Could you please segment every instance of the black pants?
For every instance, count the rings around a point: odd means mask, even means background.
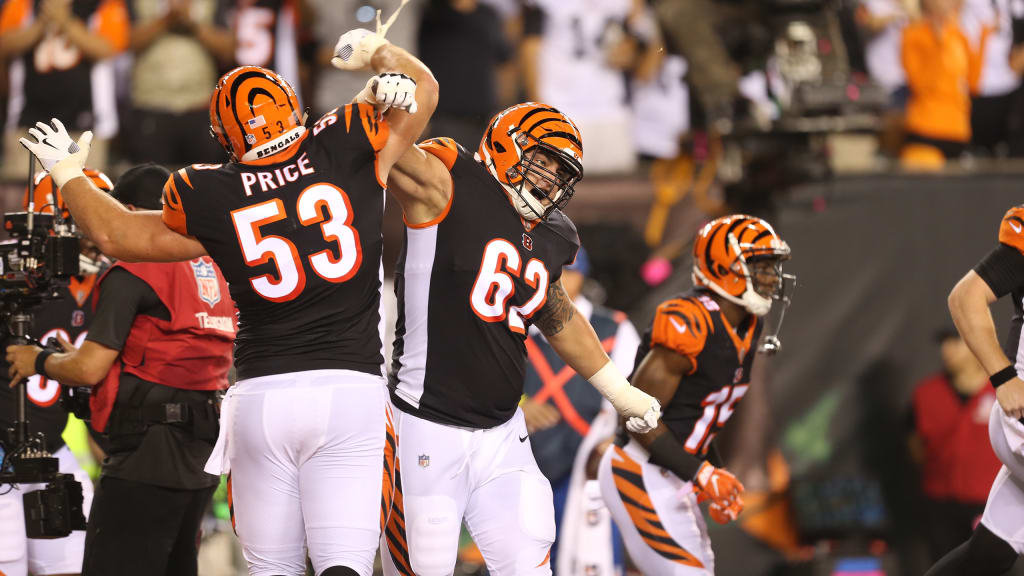
[[[131,113],[131,120],[123,129],[129,149],[124,152],[135,163],[150,162],[175,167],[191,163],[224,163],[227,159],[227,155],[209,133],[209,117],[206,109],[178,114],[166,112],[137,109]]]
[[[1011,142],[1011,118],[1017,99],[1016,91],[1000,96],[971,97],[971,126],[972,132],[971,147],[994,156],[999,145],[1006,147],[1006,153]]]
[[[197,572],[197,559],[200,522],[216,487],[194,490],[169,489],[133,481],[104,476],[99,482],[92,505],[87,529],[82,576],[195,576]]]
[[[940,501],[927,499],[924,511],[924,535],[927,541],[932,563],[936,561],[968,539],[974,531],[974,523],[984,510],[984,503],[967,503],[944,500]]]

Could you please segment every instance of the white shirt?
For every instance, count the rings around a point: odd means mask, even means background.
[[[1009,66],[1009,58],[1013,40],[1010,12],[1010,0],[964,0],[960,15],[960,24],[973,50],[977,50],[980,46],[982,27],[998,24],[998,29],[989,33],[983,56],[981,74],[978,89],[978,96],[1001,96],[1013,91],[1020,85],[1020,79]]]
[[[906,85],[906,77],[901,58],[902,32],[908,22],[902,2],[898,0],[862,0],[862,6],[873,16],[878,18],[901,14],[905,16],[892,23],[869,40],[865,48],[865,61],[870,77],[879,85],[890,91]]]

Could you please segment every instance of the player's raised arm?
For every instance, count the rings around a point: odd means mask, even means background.
[[[44,169],[51,174],[77,224],[90,239],[95,242],[103,253],[111,257],[128,261],[176,261],[190,259],[205,255],[205,248],[196,240],[176,233],[164,225],[159,211],[130,211],[113,198],[98,189],[83,173],[82,169],[87,158],[92,138],[92,132],[85,132],[77,143],[72,140],[61,122],[54,118],[49,125],[41,122],[28,131],[33,139],[23,138],[19,142],[38,158]]]
[[[655,427],[661,414],[661,406],[657,399],[642,391],[631,386],[607,355],[588,320],[578,313],[574,304],[565,292],[559,281],[550,285],[544,305],[535,317],[534,322],[561,358],[579,374],[584,377],[605,397],[609,400],[619,413],[627,418],[627,429],[643,434]]]
[[[378,156],[378,172],[382,181],[386,181],[391,168],[398,160],[419,138],[438,104],[438,83],[426,65],[403,49],[393,45],[384,38],[386,27],[375,32],[363,29],[356,29],[345,33],[339,38],[332,63],[337,68],[348,70],[360,70],[372,68],[377,74],[356,98],[377,105],[382,111],[386,109],[389,128],[388,141]]]

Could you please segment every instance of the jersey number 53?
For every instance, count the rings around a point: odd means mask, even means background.
[[[296,246],[288,239],[281,236],[261,234],[260,227],[286,218],[285,206],[282,200],[278,198],[232,211],[231,215],[245,262],[250,266],[259,266],[273,260],[277,268],[277,277],[267,274],[249,278],[255,292],[267,300],[281,302],[292,300],[300,294],[305,286],[306,274]],[[351,226],[353,215],[349,198],[343,190],[329,183],[318,183],[308,187],[299,194],[296,204],[296,210],[300,223],[304,226],[319,224],[325,241],[336,244],[338,258],[329,248],[308,256],[309,265],[316,274],[328,282],[341,283],[350,279],[359,269],[362,255],[358,232]]]
[[[475,314],[486,322],[501,322],[507,319],[510,330],[522,334],[526,333],[524,320],[531,317],[545,304],[549,281],[549,273],[542,262],[534,258],[522,265],[522,258],[514,245],[505,239],[498,238],[490,241],[485,248],[479,271],[471,292],[470,303]],[[522,306],[507,306],[515,291],[513,276],[521,279],[536,291]]]

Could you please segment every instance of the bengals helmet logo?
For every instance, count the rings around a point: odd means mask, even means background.
[[[778,286],[772,287],[776,292],[781,289],[781,262],[790,258],[790,248],[775,232],[767,222],[759,218],[745,215],[728,215],[709,222],[699,232],[693,246],[693,281],[695,285],[708,288],[728,300],[743,307],[752,314],[762,317],[770,309],[771,299],[756,290],[752,268],[758,263],[770,262],[775,266]]]
[[[291,86],[275,72],[258,66],[243,66],[230,71],[219,79],[212,95],[209,109],[211,133],[234,160],[249,161],[265,158],[283,150],[300,138],[304,132],[298,98]]]

